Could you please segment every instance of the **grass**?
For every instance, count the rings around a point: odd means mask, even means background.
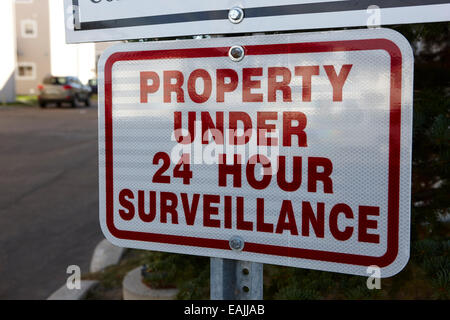
[[[28,105],[36,105],[38,102],[38,96],[36,95],[19,95],[16,97],[16,101],[19,103],[25,104]]]
[[[13,102],[3,103],[0,100],[0,106],[37,106],[38,104],[38,96],[36,95],[17,95],[16,97],[16,101]],[[95,94],[91,96],[91,100],[96,101],[97,101],[98,97],[97,94]]]
[[[38,96],[36,95],[19,95],[17,96],[16,97],[16,101],[12,102],[4,103],[1,101],[0,102],[0,106],[19,106],[17,105],[24,106],[36,106],[38,103]]]

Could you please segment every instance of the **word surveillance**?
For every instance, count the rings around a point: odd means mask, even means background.
[[[216,184],[207,194],[199,192],[193,187],[184,192],[170,192],[169,184],[177,178],[185,185],[203,183],[195,177],[200,172],[191,170],[190,154],[183,154],[173,170],[172,176],[168,173],[173,165],[170,157],[165,151],[154,154],[153,165],[161,165],[152,178],[152,190],[135,190],[125,187],[118,193],[118,215],[125,221],[137,219],[142,223],[153,223],[192,226],[209,228],[228,229],[277,234],[289,233],[293,236],[313,237],[319,238],[330,237],[339,241],[346,241],[353,238],[359,242],[380,243],[380,235],[376,233],[381,208],[362,204],[351,206],[338,200],[331,204],[316,200],[307,202],[307,194],[322,194],[328,199],[334,194],[333,161],[325,157],[303,157],[299,155],[280,155],[276,157],[276,174],[270,159],[262,154],[254,154],[245,162],[238,154],[218,153]],[[341,102],[343,98],[343,88],[352,69],[351,63],[339,66],[327,65],[321,66],[271,67],[267,68],[219,69],[212,72],[204,69],[197,69],[188,74],[176,70],[156,71],[149,70],[140,73],[141,103],[173,103],[172,98],[176,96],[176,106],[181,108],[173,112],[173,133],[178,144],[189,144],[194,142],[196,135],[194,122],[200,118],[202,136],[211,132],[216,144],[223,144],[224,118],[228,120],[228,130],[234,131],[240,122],[246,131],[253,128],[258,130],[258,145],[278,146],[278,138],[268,137],[267,133],[277,130],[276,125],[270,122],[282,119],[283,134],[280,144],[293,150],[308,147],[307,126],[307,115],[299,111],[271,111],[259,111],[255,120],[244,111],[218,111],[212,116],[206,107],[201,111],[182,111],[188,96],[193,104],[202,104],[210,99],[215,88],[215,105],[227,102],[227,95],[240,96],[244,103],[276,102],[281,91],[283,102],[293,102],[293,88],[291,84],[293,77],[302,77],[301,91],[298,95],[299,101],[307,103],[312,102],[313,77],[324,76],[329,80],[331,102]],[[265,196],[248,196],[244,191],[250,189],[271,193],[275,187],[278,194],[284,194],[285,198],[277,199],[275,209],[272,201],[270,211]],[[236,144],[247,144],[250,139],[235,136],[230,142]],[[244,192],[234,197],[228,193],[230,188]],[[183,130],[183,113],[187,113],[187,129]],[[266,99],[262,90],[262,81],[266,81],[267,86]],[[300,200],[291,196],[298,191],[303,192]],[[201,93],[196,86],[199,81],[203,82]],[[202,144],[210,144],[210,139],[202,139]],[[292,143],[292,136],[297,136],[297,143]],[[258,172],[261,166],[264,170],[262,177]],[[214,87],[211,74],[215,74]],[[308,177],[302,178],[304,171]]]
[[[119,194],[120,207],[118,213],[123,220],[128,221],[136,218],[145,223],[151,223],[156,221],[157,214],[159,210],[159,222],[163,224],[170,223],[174,225],[182,224],[189,227],[201,225],[208,228],[228,229],[277,234],[288,232],[294,236],[323,238],[327,235],[339,241],[346,241],[354,237],[360,242],[371,243],[380,243],[379,235],[372,232],[378,227],[377,220],[371,218],[380,216],[380,207],[361,205],[353,209],[345,203],[338,203],[329,208],[322,202],[312,203],[308,201],[294,202],[290,200],[282,200],[275,222],[268,222],[267,216],[273,217],[273,213],[265,212],[265,198],[256,198],[255,203],[248,205],[244,197],[212,194],[203,194],[194,193],[191,198],[187,193],[159,192],[153,191],[122,189]],[[245,207],[255,207],[255,213],[246,212]],[[202,207],[201,218],[198,213],[199,203]],[[357,234],[355,230],[353,220],[357,220]],[[247,216],[254,216],[253,220]],[[314,236],[310,230],[314,230]]]

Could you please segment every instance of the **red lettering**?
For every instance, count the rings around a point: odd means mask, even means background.
[[[270,161],[266,156],[262,155],[254,155],[249,158],[246,168],[247,182],[248,180],[249,185],[255,189],[260,190],[264,189],[270,184],[272,176],[271,171],[271,165]],[[264,169],[263,174],[263,178],[258,181],[255,176],[255,167],[257,163],[261,163]]]
[[[184,96],[184,92],[182,86],[184,81],[184,77],[182,72],[175,70],[170,71],[164,71],[163,75],[164,81],[164,103],[172,103],[172,93],[176,93],[176,103],[185,103]],[[172,83],[172,80],[175,80],[175,83]]]
[[[277,120],[278,116],[278,112],[257,112],[257,137],[258,145],[269,146],[278,146],[278,138],[274,137],[267,137],[267,133],[274,132],[276,128],[276,124],[269,124],[265,121],[270,120]]]
[[[235,90],[237,88],[238,84],[238,75],[235,70],[231,69],[218,69],[216,72],[216,101],[219,102],[224,102],[224,97],[226,92],[231,92]],[[226,78],[230,79],[228,83],[224,82]]]
[[[159,90],[160,84],[160,79],[157,73],[155,72],[149,71],[147,72],[140,72],[140,102],[143,103],[147,103],[148,101],[148,94],[154,93]],[[150,85],[148,84],[148,80],[152,80],[152,84]]]
[[[181,193],[181,198],[184,212],[187,226],[188,225],[194,225],[195,220],[199,201],[200,195],[198,194],[193,194],[192,202],[191,206],[189,206],[189,202],[188,195],[185,193]]]
[[[209,136],[208,132],[212,133],[214,141],[218,144],[222,145],[224,143],[223,139],[224,123],[224,117],[223,112],[216,112],[216,124],[214,124],[209,112],[201,112],[202,132],[202,144],[209,144]]]
[[[283,146],[291,146],[292,136],[297,136],[298,144],[299,147],[307,147],[307,136],[305,130],[307,123],[307,119],[305,114],[301,112],[283,112]],[[296,126],[292,126],[292,121],[297,121],[298,124]]]
[[[358,241],[362,242],[373,243],[379,243],[379,234],[371,234],[367,233],[367,229],[377,229],[378,225],[376,220],[369,220],[367,216],[379,216],[379,207],[367,206],[359,206],[358,232]]]
[[[257,204],[256,208],[257,214],[257,225],[256,230],[259,232],[264,232],[273,233],[274,225],[269,223],[265,223],[264,218],[264,212],[265,214],[264,205],[264,199],[262,198],[257,198]]]
[[[236,208],[237,215],[236,228],[239,230],[243,230],[252,231],[253,229],[253,223],[250,221],[245,221],[244,216],[244,198],[242,197],[237,197],[237,210]]]
[[[227,229],[231,229],[232,227],[232,197],[230,196],[225,196],[224,199],[225,202],[224,207],[224,227]]]
[[[252,134],[252,121],[250,117],[247,113],[238,111],[236,112],[229,112],[229,136],[230,142],[235,145],[240,145],[247,144],[251,138]],[[242,122],[244,127],[243,129],[244,133],[240,136],[237,135],[237,125],[238,121]]]
[[[294,156],[293,159],[292,182],[287,182],[286,177],[286,156],[279,156],[278,161],[277,182],[279,187],[284,191],[289,192],[293,192],[299,189],[301,185],[302,181],[302,157]]]
[[[147,213],[145,209],[145,193],[143,190],[139,190],[138,193],[138,212],[140,219],[144,222],[152,222],[154,219],[156,215],[156,192],[154,191],[150,191],[149,194],[149,212]]]
[[[178,199],[176,194],[169,192],[161,192],[160,197],[160,207],[161,215],[160,219],[161,223],[167,223],[167,213],[171,214],[172,220],[172,224],[178,224],[178,214],[176,209],[178,204]]]
[[[297,76],[301,76],[302,78],[302,101],[306,102],[310,102],[311,100],[311,84],[312,76],[317,75],[319,75],[319,66],[296,66],[295,69],[295,75]]]
[[[298,235],[298,231],[293,210],[291,201],[289,200],[284,200],[282,203],[282,208],[281,206],[278,222],[277,221],[276,233],[282,234],[284,230],[289,230],[291,233],[291,235]],[[287,222],[286,220],[287,217]]]
[[[277,102],[277,91],[282,91],[283,101],[286,102],[291,102],[292,100],[291,93],[291,89],[289,85],[291,80],[291,73],[289,69],[285,67],[268,67],[268,102]],[[277,77],[282,77],[282,81],[278,81]]]
[[[332,209],[330,213],[329,219],[329,223],[330,231],[335,239],[341,241],[345,241],[351,238],[353,231],[353,227],[347,226],[343,231],[339,230],[338,223],[338,217],[340,213],[344,214],[345,218],[349,219],[353,219],[353,213],[351,208],[348,205],[340,203],[342,204],[336,204]]]
[[[337,75],[335,69],[333,65],[325,65],[324,68],[331,84],[333,89],[333,101],[342,101],[342,95],[343,87],[347,78],[352,67],[352,65],[350,64],[342,65],[339,75]]]
[[[216,204],[220,203],[220,196],[218,195],[211,195],[205,194],[203,197],[203,223],[205,227],[213,227],[220,228],[220,220],[212,219],[211,220],[211,215],[218,215],[219,212],[217,207],[214,207],[210,205],[212,204]]]
[[[309,226],[311,225],[313,227],[315,235],[319,238],[324,238],[324,234],[325,220],[324,216],[325,204],[323,203],[317,203],[317,216],[315,215],[310,203],[308,202],[302,202],[302,236],[309,236]]]
[[[250,89],[257,88],[255,89],[261,88],[261,80],[252,80],[252,76],[262,76],[263,72],[263,68],[243,68],[243,83],[242,94],[243,102],[263,102],[263,94],[259,93],[252,93]]]
[[[127,221],[132,220],[135,214],[135,208],[132,202],[127,199],[134,199],[134,195],[132,191],[128,189],[124,189],[120,191],[119,196],[119,202],[122,207],[126,209],[127,210],[119,209],[119,214],[122,219]]]
[[[229,166],[226,162],[226,154],[219,154],[219,162],[218,169],[219,179],[218,177],[219,182],[219,186],[226,187],[227,185],[227,175],[232,175],[233,179],[233,187],[240,188],[242,184],[241,177],[242,173],[241,164],[241,155],[234,154],[234,163]]]
[[[321,181],[323,183],[323,187],[324,193],[333,193],[333,189],[332,182],[330,176],[333,170],[333,166],[331,161],[327,158],[315,157],[309,157],[308,160],[308,184],[307,188],[308,192],[317,192],[317,181]],[[318,172],[319,167],[323,168],[323,172]]]
[[[176,141],[181,144],[189,144],[193,142],[195,137],[195,130],[196,112],[188,112],[188,130],[189,132],[185,135],[182,134],[183,130],[182,125],[182,112],[174,112],[174,133]]]
[[[188,89],[188,93],[192,101],[196,103],[204,103],[210,98],[212,90],[212,83],[211,78],[209,74],[206,70],[202,69],[195,69],[190,75],[188,79],[187,87]],[[203,79],[203,92],[200,94],[197,93],[196,88],[197,79]]]

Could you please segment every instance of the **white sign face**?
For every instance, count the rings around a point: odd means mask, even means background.
[[[215,1],[193,0],[186,1],[174,0],[65,0],[66,20],[66,42],[71,43],[165,37],[211,34],[221,34],[324,28],[359,26],[376,26],[394,24],[445,21],[450,21],[450,0],[287,0]],[[236,11],[232,8],[241,8]]]
[[[382,277],[392,276],[403,268],[409,257],[410,190],[413,74],[413,54],[408,42],[398,33],[384,28],[335,32],[121,44],[108,49],[99,61],[99,134],[100,220],[104,234],[113,243],[119,246],[251,261],[364,275],[368,266],[380,266]]]

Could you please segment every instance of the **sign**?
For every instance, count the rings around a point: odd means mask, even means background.
[[[198,0],[192,1],[170,0],[65,0],[66,16],[66,41],[70,43],[182,36],[210,34],[221,34],[342,27],[363,26],[375,26],[395,24],[444,21],[450,21],[450,0],[279,0],[275,2],[267,0],[239,1],[208,1]]]
[[[382,278],[401,271],[409,256],[410,192],[413,72],[413,56],[409,43],[398,33],[384,28],[333,32],[120,44],[106,50],[99,62],[99,94],[100,220],[105,237],[118,246],[216,257],[364,275],[368,266],[380,266]]]

